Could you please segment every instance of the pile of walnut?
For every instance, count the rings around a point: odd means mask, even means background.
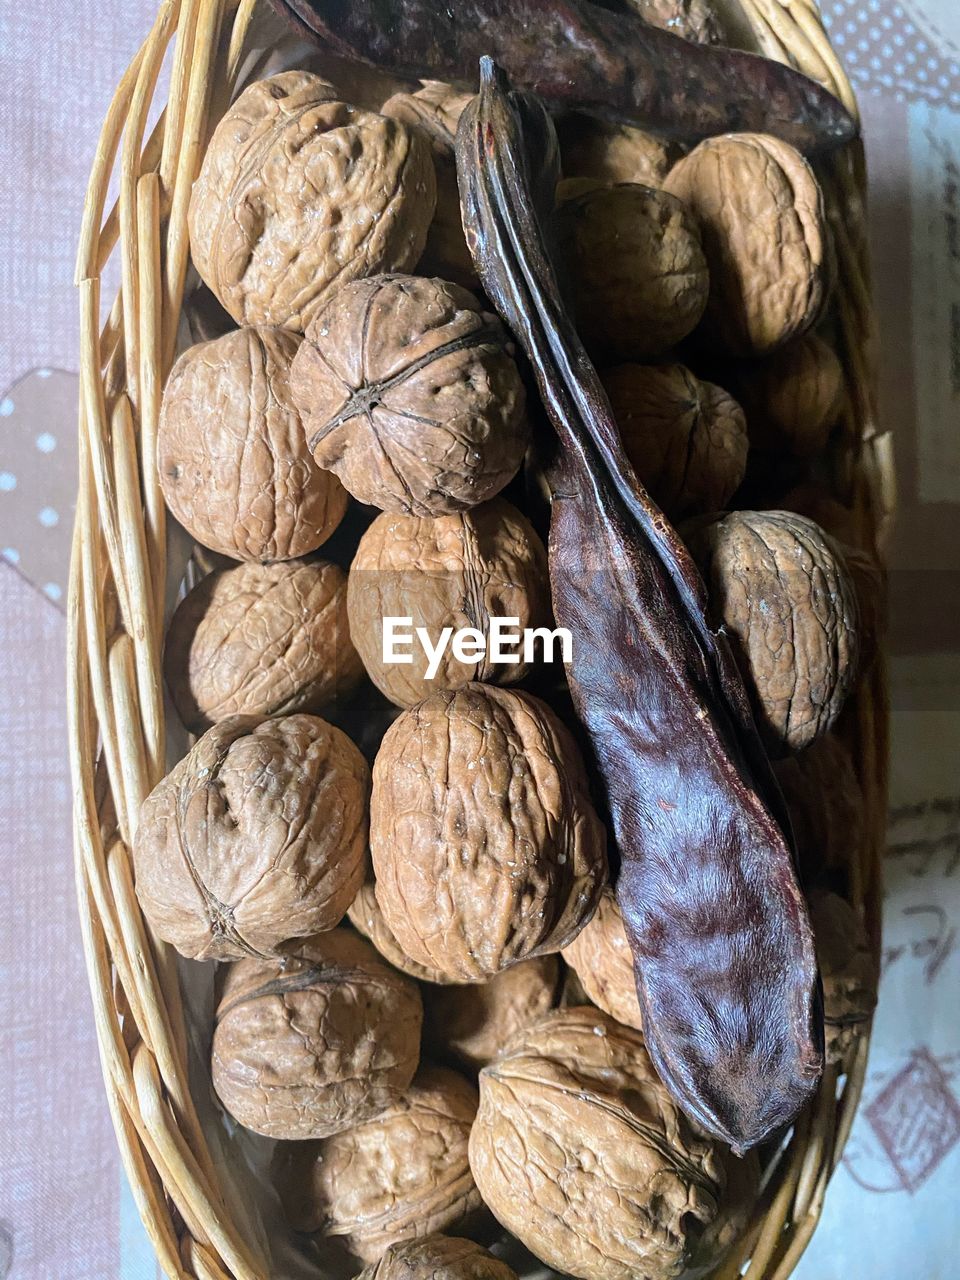
[[[168,507],[198,544],[226,557],[181,600],[166,635],[165,680],[184,726],[202,737],[144,803],[135,845],[137,894],[153,931],[190,959],[219,961],[210,1073],[221,1104],[239,1124],[278,1141],[273,1169],[291,1228],[385,1279],[438,1275],[509,1280],[511,1269],[462,1235],[493,1242],[493,1216],[545,1263],[586,1280],[656,1280],[709,1269],[738,1234],[757,1194],[758,1161],[737,1161],[680,1114],[646,1056],[630,954],[610,880],[605,836],[557,666],[466,664],[446,654],[432,680],[420,655],[402,666],[383,661],[381,620],[406,614],[436,641],[443,627],[486,629],[494,615],[531,627],[551,624],[543,520],[535,474],[525,382],[509,336],[480,294],[460,226],[451,141],[466,97],[435,83],[361,109],[309,72],[287,72],[246,88],[215,130],[191,197],[192,263],[233,322],[180,355],[166,383],[156,457]],[[712,138],[685,156],[637,130],[572,119],[559,122],[567,169],[556,226],[583,337],[602,373],[636,473],[687,538],[748,678],[758,718],[790,807],[821,950],[830,1061],[849,1051],[870,1020],[876,978],[852,894],[863,815],[842,705],[872,652],[877,576],[852,542],[851,518],[825,484],[843,413],[843,371],[831,343],[831,248],[820,188],[810,165],[787,145],[755,134]]]

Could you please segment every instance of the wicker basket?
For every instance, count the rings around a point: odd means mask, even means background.
[[[160,392],[174,356],[188,261],[187,206],[215,99],[221,111],[236,87],[254,12],[254,0],[163,0],[152,30],[121,80],[103,127],[84,211],[77,270],[81,317],[80,478],[69,593],[69,717],[78,900],[106,1091],[125,1168],[147,1231],[167,1275],[266,1280],[273,1270],[230,1182],[229,1163],[217,1154],[216,1124],[203,1127],[197,1112],[209,1090],[202,1077],[193,1097],[188,1076],[188,1034],[175,957],[149,933],[135,898],[129,850],[141,801],[166,770],[165,728],[160,659],[168,584],[164,509],[154,459]],[[855,146],[820,168],[836,238],[839,279],[839,347],[849,383],[835,485],[855,511],[863,547],[881,548],[893,498],[889,440],[878,434],[874,416],[862,150]],[[839,1069],[827,1069],[821,1090],[777,1156],[744,1236],[716,1274],[724,1279],[783,1280],[793,1269],[817,1223],[827,1185],[848,1135],[865,1073],[866,1040]],[[880,863],[885,813],[886,710],[882,662],[876,662],[856,695],[851,720],[855,751],[869,816],[852,889],[879,946]],[[855,112],[851,88],[825,37],[814,0],[739,0],[757,48],[820,79]],[[174,40],[168,103],[149,137],[145,128],[161,67]],[[123,286],[101,326],[101,274],[113,253],[119,253]],[[108,185],[116,169],[120,197],[107,213]]]

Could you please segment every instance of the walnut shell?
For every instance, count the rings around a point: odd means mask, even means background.
[[[733,387],[746,413],[751,444],[757,449],[774,452],[785,451],[798,458],[811,459],[822,453],[839,414],[844,388],[843,368],[833,350],[816,334],[810,333],[778,350],[763,360],[749,362],[735,371]]]
[[[572,737],[553,712],[537,698],[488,685],[469,684],[456,691],[441,691],[401,715],[388,731],[374,765],[370,839],[378,901],[386,923],[406,955],[461,981],[480,981],[529,956],[558,950],[573,939],[593,913],[606,875],[605,833],[590,800],[584,767]]]
[[[387,925],[377,901],[375,881],[371,873],[365,880],[347,913],[349,919],[356,929],[367,938],[390,964],[400,971],[424,983],[440,984],[452,982],[446,974],[435,968],[418,963],[406,955]]]
[[[501,972],[487,982],[463,987],[425,987],[423,991],[425,1018],[425,1041],[429,1044],[431,1054],[452,1058],[465,1069],[475,1072],[492,1060],[513,1035],[537,1021],[557,1003],[561,963],[556,955],[545,955],[521,962]]]
[[[454,149],[460,115],[473,96],[439,81],[426,81],[420,89],[412,93],[397,93],[382,106],[383,114],[401,121],[413,131],[420,131],[430,144],[435,166],[437,185],[436,209],[418,269],[421,275],[435,276],[475,289],[479,283],[463,230]]]
[[[640,1034],[590,1007],[557,1010],[517,1037],[480,1073],[480,1106],[470,1139],[470,1163],[482,1197],[501,1223],[549,1267],[586,1280],[659,1280],[679,1276],[703,1229],[716,1217],[723,1177],[718,1145],[694,1131],[657,1077]]]
[[[389,1247],[377,1262],[365,1268],[355,1280],[517,1280],[516,1273],[505,1263],[474,1242],[468,1240],[435,1234],[419,1240],[402,1242]]]
[[[350,638],[347,611],[347,575],[336,565],[318,560],[241,565],[209,574],[182,600],[171,620],[164,651],[165,677],[181,720],[191,732],[198,733],[233,714],[277,715],[299,711],[316,711],[352,690],[362,678],[363,666]]]
[[[791,145],[767,135],[740,133],[706,139],[673,167],[663,186],[684,201],[699,222],[710,273],[710,294],[704,330],[728,352],[735,355],[765,354],[807,330],[819,316],[828,293],[831,258],[821,189],[808,162]]]
[[[642,1031],[642,1019],[637,992],[633,958],[614,891],[607,887],[601,896],[595,915],[574,941],[563,950],[563,959],[575,972],[588,999],[622,1024]]]
[[[238,323],[280,325],[301,332],[334,290],[359,277],[414,267],[422,253],[436,198],[434,169],[428,144],[398,121],[339,102],[334,88],[306,71],[287,71],[248,86],[226,112],[212,136],[190,198],[189,225],[192,258],[200,275]]]
[[[169,510],[199,543],[234,559],[264,561],[290,559],[315,550],[331,535],[346,511],[348,496],[334,475],[317,467],[307,448],[301,418],[290,396],[290,366],[301,339],[278,328],[245,328],[188,349],[177,360],[166,382],[158,427],[157,462],[161,487]]]
[[[849,751],[837,736],[828,732],[801,753],[776,762],[775,771],[791,820],[800,866],[807,876],[839,875],[844,883],[858,859],[864,826],[864,797]]]
[[[370,678],[393,703],[408,707],[439,689],[454,689],[472,680],[511,684],[527,676],[531,666],[521,661],[512,665],[493,662],[486,655],[475,663],[460,662],[449,644],[434,677],[427,679],[428,659],[419,642],[410,649],[411,664],[389,664],[383,660],[383,618],[411,617],[413,627],[425,627],[435,645],[445,627],[474,629],[489,637],[491,617],[517,618],[519,629],[546,626],[551,618],[546,551],[528,519],[500,497],[466,512],[430,518],[383,513],[363,534],[349,574],[348,603],[351,636]]]
[[[659,188],[679,154],[678,148],[661,138],[633,126],[605,121],[579,113],[567,113],[555,121],[562,160],[562,172],[566,178],[592,179],[602,184],[634,183]]]
[[[854,591],[840,554],[819,527],[804,517],[785,511],[751,512],[734,512],[703,530],[691,544],[704,572],[713,609],[723,623],[753,695],[758,726],[772,755],[805,748],[833,725],[855,680],[858,658],[858,618]]]
[[[346,285],[315,318],[293,364],[292,391],[303,416],[310,448],[318,465],[335,472],[353,496],[382,510],[430,516],[462,510],[494,496],[514,476],[522,460],[528,436],[523,387],[503,325],[465,290],[440,280],[401,276],[383,276]]]
[[[848,903],[837,894],[818,890],[810,894],[809,907],[823,987],[826,1062],[839,1064],[867,1032],[877,1001],[877,964],[860,917]]]
[[[137,896],[154,933],[192,959],[233,959],[274,953],[287,941],[333,928],[345,914],[363,879],[367,827],[368,765],[346,734],[317,717],[302,714],[269,720],[256,716],[233,716],[212,727],[143,801],[133,849]]]
[[[424,1067],[404,1095],[375,1117],[316,1143],[285,1147],[277,1152],[275,1175],[286,1215],[295,1230],[341,1238],[351,1254],[367,1263],[376,1261],[389,1245],[406,1240],[419,1239],[457,1224],[481,1205],[468,1161],[467,1144],[478,1101],[475,1088],[456,1072],[434,1067]]]
[[[596,188],[564,202],[558,211],[557,224],[561,254],[571,267],[576,325],[586,347],[604,361],[653,359],[663,354],[691,332],[703,314],[709,287],[707,267],[696,223],[679,200],[660,190],[627,183],[605,188]]]
[[[602,376],[627,455],[656,503],[674,520],[724,508],[741,483],[746,470],[748,447],[747,428],[744,414],[737,402],[721,387],[698,379],[682,365],[644,366],[628,363],[609,370]]]
[[[216,1015],[211,1062],[213,1084],[226,1109],[243,1125],[267,1137],[298,1140],[326,1137],[379,1113],[395,1102],[409,1085],[418,1066],[422,1008],[416,985],[388,967],[368,943],[346,929],[333,930],[301,943],[295,954],[273,960],[245,959],[226,967]]]

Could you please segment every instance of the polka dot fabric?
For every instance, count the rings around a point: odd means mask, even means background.
[[[881,92],[901,102],[919,101],[960,111],[960,3],[956,0],[914,0],[906,5],[889,0],[828,0],[823,9],[829,36],[856,89]]]

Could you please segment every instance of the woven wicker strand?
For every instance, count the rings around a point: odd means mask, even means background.
[[[256,0],[163,0],[149,35],[122,77],[104,122],[83,212],[76,275],[80,299],[79,491],[68,601],[69,746],[72,775],[77,896],[106,1094],[124,1166],[148,1236],[167,1276],[209,1280],[266,1280],[272,1272],[225,1188],[190,1094],[186,1030],[174,955],[150,933],[135,899],[130,850],[141,802],[166,767],[160,662],[166,582],[165,513],[154,460],[161,391],[175,351],[188,256],[187,205],[202,153],[213,92],[228,101],[241,65]],[[876,427],[871,357],[873,345],[865,228],[865,174],[862,150],[853,146],[821,171],[838,249],[840,351],[848,378],[843,430],[847,448],[837,484],[855,510],[862,546],[882,549],[895,499],[890,442]],[[860,1096],[868,1054],[864,1039],[839,1070],[829,1068],[817,1097],[795,1124],[739,1241],[715,1273],[715,1280],[787,1280],[817,1225],[828,1180],[838,1164]],[[883,664],[877,662],[855,698],[856,758],[868,808],[860,862],[853,870],[853,895],[879,947],[880,864],[885,822],[887,716]],[[819,79],[855,113],[854,95],[824,32],[814,0],[740,0],[758,49]],[[122,288],[101,328],[101,273],[119,247]],[[149,136],[146,122],[170,43],[174,44],[168,100]],[[115,169],[120,176],[117,204],[107,212],[107,190]]]

